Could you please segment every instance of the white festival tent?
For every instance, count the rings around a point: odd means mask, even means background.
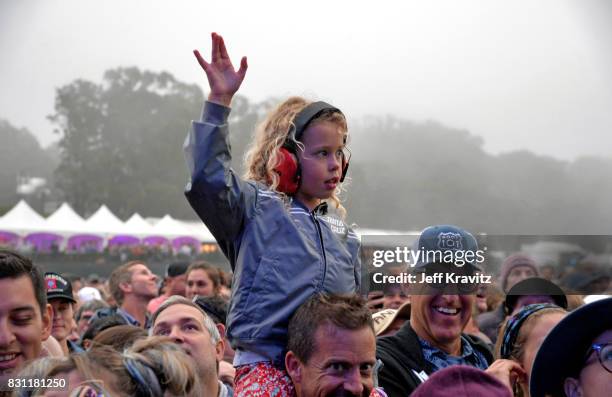
[[[103,204],[99,208],[99,209],[86,220],[87,227],[90,233],[97,234],[101,234],[108,238],[118,234],[123,234],[124,223]]]
[[[86,234],[92,234],[84,219],[74,211],[72,207],[67,203],[63,203],[57,210],[46,219],[47,228],[54,231],[59,234],[63,235]]]
[[[25,234],[35,232],[48,232],[49,230],[46,224],[46,220],[34,210],[23,200],[21,200],[0,219],[0,231],[5,232],[10,232],[18,234]]]
[[[203,240],[198,234],[192,232],[192,229],[183,222],[175,219],[169,215],[166,215],[160,219],[148,219],[154,223],[151,234],[143,239],[144,244],[166,244],[171,243],[174,248],[177,249],[184,245],[188,245],[194,247],[203,242],[208,242],[207,240]]]
[[[122,233],[126,235],[130,235],[141,238],[152,235],[154,234],[153,227],[150,223],[145,220],[139,213],[134,213],[125,223]]]
[[[170,243],[177,248],[183,244],[215,243],[215,239],[202,222],[198,221],[181,221],[167,215],[157,221],[154,226],[137,213],[133,214],[125,223],[103,205],[85,221],[69,204],[64,203],[51,215],[46,219],[33,210],[23,199],[22,200],[0,218],[0,243],[9,241],[15,244],[21,241],[27,245],[31,245],[47,250],[51,247],[70,250],[79,250],[83,245],[100,250],[105,243],[114,244],[137,243],[143,242],[148,244],[155,243],[160,241]]]
[[[199,238],[202,242],[207,243],[216,243],[216,240],[212,234],[202,221],[179,221],[190,231],[190,235]]]
[[[4,244],[15,245],[19,243],[20,237],[23,237],[22,244],[25,247],[36,247],[37,250],[44,250],[49,251],[59,247],[64,238],[61,235],[49,228],[46,220],[34,210],[22,199],[8,212],[0,220],[0,241]]]
[[[80,247],[87,245],[94,246],[97,250],[101,250],[104,242],[104,236],[99,233],[92,232],[84,219],[74,211],[68,203],[63,203],[56,211],[47,218],[47,227],[64,238],[59,245],[61,250],[74,251],[78,251]]]
[[[168,237],[175,237],[190,236],[190,231],[180,222],[175,219],[169,215],[165,215],[153,226],[153,230],[154,234],[163,236]]]
[[[390,230],[366,228],[356,228],[355,231],[360,238],[362,245],[367,246],[386,246],[390,247],[405,246],[411,246],[417,239],[421,232],[422,231],[406,231]]]

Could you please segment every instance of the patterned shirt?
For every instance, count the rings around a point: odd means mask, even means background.
[[[478,368],[484,370],[488,368],[488,364],[484,355],[472,347],[467,339],[461,336],[461,356],[453,356],[433,346],[426,341],[418,337],[422,349],[424,358],[431,366],[434,372],[453,365],[466,365]]]

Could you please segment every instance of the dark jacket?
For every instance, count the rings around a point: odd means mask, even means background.
[[[382,361],[384,365],[378,374],[379,385],[383,388],[389,397],[405,397],[410,395],[418,385],[423,382],[424,378],[419,376],[423,371],[427,376],[433,373],[431,366],[424,358],[417,335],[407,321],[395,335],[378,338],[377,343],[377,357]],[[493,355],[486,343],[474,336],[462,334],[464,338],[468,340],[473,349],[482,353],[489,364],[494,360]]]

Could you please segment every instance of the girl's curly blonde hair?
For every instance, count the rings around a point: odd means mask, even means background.
[[[293,126],[293,121],[298,113],[313,102],[300,97],[290,97],[271,111],[255,130],[254,139],[246,153],[245,160],[246,167],[245,178],[265,184],[272,190],[276,191],[279,184],[279,176],[274,170],[279,164],[281,160],[279,150],[286,140],[289,132]],[[338,125],[340,133],[348,134],[347,122],[343,114],[339,112],[325,112],[310,123],[310,125],[325,121]],[[339,213],[344,217],[345,211],[338,196],[342,190],[340,185],[330,199]]]

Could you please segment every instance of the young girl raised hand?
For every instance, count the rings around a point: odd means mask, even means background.
[[[293,388],[284,368],[288,321],[297,308],[314,293],[323,292],[341,294],[358,293],[360,288],[359,239],[343,220],[344,210],[336,196],[348,168],[346,119],[340,110],[324,102],[311,102],[299,97],[289,98],[270,113],[258,128],[246,159],[247,173],[243,180],[230,167],[231,157],[227,123],[232,97],[238,91],[247,71],[247,58],[242,58],[240,68],[236,71],[230,60],[222,37],[213,32],[211,62],[207,62],[197,50],[193,52],[208,78],[210,92],[200,121],[193,122],[185,143],[185,152],[192,179],[186,188],[187,199],[214,236],[230,263],[234,272],[231,301],[227,321],[229,339],[236,350],[236,395],[265,395],[275,388],[282,395],[293,395]]]

